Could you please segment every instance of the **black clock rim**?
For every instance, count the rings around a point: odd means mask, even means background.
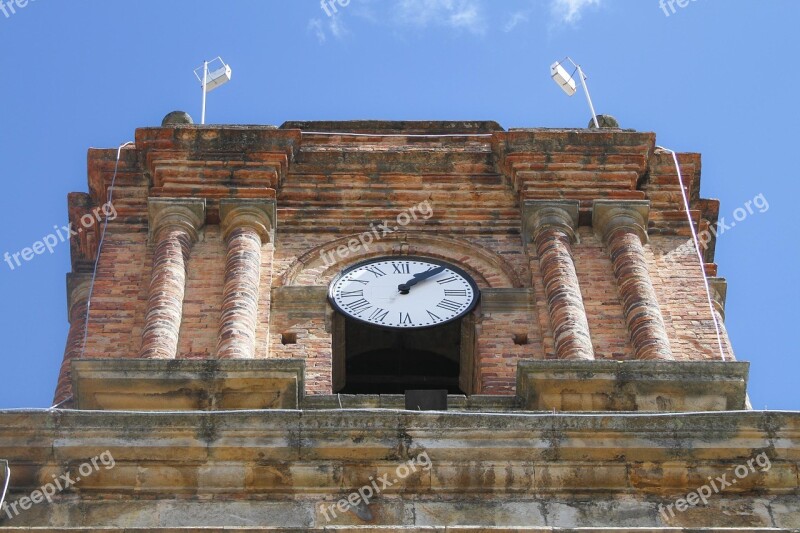
[[[416,331],[434,328],[455,322],[473,311],[480,301],[481,297],[481,291],[472,276],[458,266],[443,260],[421,256],[394,255],[392,256],[381,256],[361,261],[350,266],[341,271],[331,280],[328,290],[328,300],[335,311],[341,314],[346,318],[371,327],[385,330],[408,331]],[[335,283],[352,271],[370,264],[392,260],[419,261],[430,263],[445,267],[462,276],[472,287],[475,297],[469,306],[459,314],[438,324],[425,326],[411,327],[385,326],[373,323],[353,316],[345,311],[342,307],[338,305],[333,296]]]

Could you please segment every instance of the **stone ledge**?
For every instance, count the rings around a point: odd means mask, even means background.
[[[447,134],[488,134],[505,131],[501,125],[494,121],[395,121],[373,120],[350,120],[348,121],[288,121],[281,125],[279,129],[286,130],[298,129],[304,131],[310,131],[334,133],[339,132],[367,134],[373,133],[377,136],[384,134],[426,134],[430,135]]]
[[[419,498],[379,497],[370,503],[371,523],[357,518],[353,512],[337,512],[334,519],[330,510],[344,494],[338,492],[324,498],[289,501],[208,501],[163,499],[148,501],[129,499],[110,501],[54,502],[35,512],[24,513],[7,523],[18,527],[0,527],[0,531],[147,531],[170,532],[230,530],[251,533],[261,532],[328,531],[347,533],[358,531],[380,531],[384,533],[411,531],[451,533],[516,532],[557,533],[739,533],[776,533],[782,531],[797,531],[798,518],[791,497],[775,498],[725,498],[698,510],[704,513],[686,513],[668,521],[658,512],[658,502],[637,502],[629,498],[621,499],[599,498],[592,502],[561,498],[542,501],[534,498],[437,500]],[[452,523],[473,525],[445,526]],[[774,506],[779,512],[770,511]]]
[[[297,409],[302,395],[304,376],[304,362],[299,360],[174,360],[120,359],[91,360],[85,359],[72,361],[72,373],[74,386],[75,408],[86,410],[141,410],[145,411],[200,410],[290,409]]]
[[[749,363],[745,362],[615,361],[538,361],[527,360],[519,362],[517,374],[517,390],[524,408],[529,410],[584,411],[638,411],[671,412],[744,410],[745,406]]]
[[[302,409],[316,410],[325,409],[386,409],[405,410],[405,395],[335,395],[309,395],[304,397],[301,405]],[[448,411],[508,412],[518,411],[518,400],[516,396],[467,395],[448,395]]]

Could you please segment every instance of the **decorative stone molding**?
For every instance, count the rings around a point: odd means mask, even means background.
[[[788,412],[633,413],[573,414],[510,412],[495,404],[499,412],[462,412],[418,413],[386,409],[350,409],[346,397],[332,409],[247,412],[59,412],[51,410],[0,413],[2,457],[8,459],[14,472],[7,503],[15,502],[64,474],[79,477],[78,467],[104,451],[116,461],[111,469],[105,462],[72,488],[4,523],[8,530],[136,530],[168,533],[229,529],[249,533],[268,531],[319,531],[532,532],[575,531],[599,533],[777,532],[796,531],[800,506],[797,464],[800,414]],[[375,522],[366,523],[350,512],[330,514],[339,499],[414,460],[417,469],[369,503]],[[695,507],[670,515],[665,507],[718,476],[738,481]],[[754,467],[740,480],[732,469],[749,461]],[[763,453],[769,468],[752,460]]]
[[[526,200],[523,206],[523,236],[526,243],[534,242],[539,234],[548,229],[555,228],[569,236],[571,244],[577,241],[575,230],[578,226],[579,206],[579,201],[575,200]]]
[[[724,278],[715,277],[713,278],[708,278],[709,287],[711,291],[712,300],[715,309],[719,314],[724,321],[725,315],[725,310],[727,295],[727,280]]]
[[[180,229],[186,232],[191,238],[192,242],[197,242],[199,231],[205,223],[206,203],[204,199],[175,198],[148,198],[148,207],[150,234],[151,239],[159,240],[159,234],[166,229]]]
[[[585,309],[576,270],[572,256],[571,246],[576,240],[575,230],[578,225],[579,202],[574,200],[525,201],[523,208],[524,233],[526,240],[531,237],[535,244],[546,295],[555,344],[556,353],[559,359],[591,360],[595,358]]]
[[[490,289],[481,290],[481,299],[480,303],[481,309],[484,313],[522,312],[529,311],[535,306],[535,299],[534,290],[529,288]]]
[[[628,201],[604,200],[595,200],[593,208],[593,225],[595,230],[602,238],[607,247],[617,284],[636,359],[645,360],[672,360],[673,358],[663,318],[649,272],[643,246],[647,239],[647,222],[649,214],[649,202],[636,200]]]
[[[67,276],[67,294],[68,318],[71,324],[73,320],[72,313],[75,306],[85,304],[89,301],[92,282],[92,274],[86,273],[69,273]]]
[[[635,233],[640,239],[643,245],[648,242],[647,231],[650,207],[650,202],[646,200],[595,200],[593,204],[592,220],[595,231],[604,242],[608,242],[613,233],[619,230],[623,230]]]
[[[671,412],[732,411],[745,409],[749,362],[621,361],[543,361],[523,360],[518,363],[517,389],[523,408],[530,410],[553,411],[638,411]]]
[[[222,199],[220,203],[220,217],[223,237],[227,240],[233,230],[243,227],[249,227],[256,231],[260,237],[263,245],[272,241],[277,219],[276,208],[276,201],[272,199]]]
[[[343,257],[337,256],[337,250],[345,250],[350,242],[357,239],[360,234],[352,234],[316,247],[299,256],[285,271],[273,285],[278,286],[288,286],[313,284],[317,285],[326,284],[345,267],[370,258],[383,255],[416,255],[434,258],[458,264],[468,272],[481,286],[496,288],[520,288],[525,286],[516,269],[503,255],[462,237],[454,237],[410,231],[404,232],[399,231],[375,242],[367,248],[361,246],[357,252],[349,252]]]
[[[70,325],[62,363],[54,397],[54,404],[65,402],[72,397],[71,361],[82,356],[84,336],[85,337],[92,279],[92,274],[83,274],[69,273],[67,277],[67,290],[68,318]]]

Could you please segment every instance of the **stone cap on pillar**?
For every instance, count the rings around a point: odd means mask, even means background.
[[[176,226],[185,230],[191,237],[194,242],[198,240],[198,231],[204,226],[206,211],[206,199],[186,198],[148,198],[149,230],[150,239],[156,236],[162,229]]]
[[[708,278],[709,287],[711,291],[712,300],[715,308],[723,319],[725,318],[725,309],[727,294],[727,282],[726,278],[715,277],[711,278]]]
[[[615,232],[621,229],[632,231],[639,236],[643,244],[648,241],[647,232],[650,208],[650,202],[646,200],[594,200],[592,216],[594,230],[603,241],[607,242],[609,237]]]
[[[222,199],[219,206],[221,226],[224,237],[226,241],[233,230],[245,226],[250,227],[257,231],[263,243],[272,242],[277,220],[277,208],[275,199]]]
[[[523,232],[523,237],[526,243],[534,241],[539,233],[544,230],[553,227],[560,229],[568,235],[573,243],[577,240],[575,230],[578,226],[579,208],[579,200],[525,200],[522,210]]]
[[[67,286],[67,318],[71,320],[71,313],[73,306],[82,301],[88,301],[91,289],[92,274],[86,273],[68,273],[66,278]]]

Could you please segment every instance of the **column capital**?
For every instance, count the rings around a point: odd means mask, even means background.
[[[713,278],[708,278],[709,286],[714,306],[724,321],[725,315],[725,309],[727,293],[727,280],[724,278],[715,277]]]
[[[181,198],[148,198],[148,205],[150,236],[155,238],[161,230],[170,227],[178,227],[185,230],[191,237],[194,242],[198,240],[198,231],[205,225],[206,203],[205,199]]]
[[[523,206],[523,235],[526,242],[533,242],[541,232],[549,228],[557,228],[567,234],[572,242],[576,241],[575,230],[578,226],[579,200],[526,200]]]
[[[72,310],[75,305],[87,302],[90,296],[92,274],[86,273],[68,273],[66,278],[67,284],[67,306],[68,316],[71,321]]]
[[[220,218],[223,235],[226,242],[233,230],[243,227],[250,227],[258,233],[263,243],[271,242],[276,223],[276,201],[272,199],[221,199],[220,204]]]
[[[593,226],[596,233],[607,243],[612,234],[618,230],[623,229],[630,231],[638,235],[643,244],[648,241],[647,231],[650,207],[650,202],[646,200],[593,200]]]

